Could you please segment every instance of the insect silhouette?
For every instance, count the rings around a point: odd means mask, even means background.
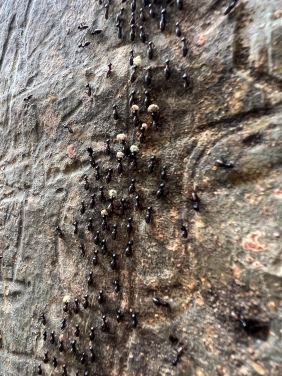
[[[238,1],[239,0],[233,0],[227,7],[224,12],[224,15],[228,15],[231,11],[236,5]]]

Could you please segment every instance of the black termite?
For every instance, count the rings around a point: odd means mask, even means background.
[[[88,231],[90,231],[91,232],[93,228],[92,222],[92,218],[89,218],[87,226]]]
[[[121,310],[119,310],[118,309],[116,318],[118,323],[121,321],[122,315]]]
[[[134,313],[131,315],[132,321],[131,323],[132,327],[136,328],[137,324],[137,318],[135,313]]]
[[[99,5],[102,5],[103,1],[104,0],[98,0]]]
[[[135,81],[137,77],[137,71],[136,73],[137,69],[137,65],[133,65],[132,69],[133,71],[130,77],[130,80],[132,83],[135,82]]]
[[[152,220],[151,215],[152,209],[153,208],[149,207],[148,206],[145,218],[147,224],[151,222]]]
[[[103,322],[101,326],[102,331],[104,332],[108,329],[108,325],[107,316],[105,315],[104,314],[102,318]]]
[[[111,152],[110,147],[110,139],[107,139],[106,141],[105,152],[108,156]]]
[[[42,375],[42,371],[40,363],[37,367],[38,369],[38,375]]]
[[[58,363],[57,362],[56,356],[55,358],[54,356],[52,360],[54,368],[56,368]]]
[[[129,102],[129,106],[132,107],[132,105],[136,103],[135,94],[135,90],[133,90],[130,95]]]
[[[120,158],[117,159],[118,163],[117,170],[118,174],[121,174],[123,172],[122,159]]]
[[[93,272],[91,272],[93,271],[89,272],[89,275],[87,279],[88,285],[88,286],[92,286],[94,282],[93,279]]]
[[[108,227],[107,221],[107,217],[108,216],[104,215],[102,217],[102,230],[106,230]]]
[[[98,180],[100,179],[99,166],[97,166],[95,167],[96,171],[95,179]]]
[[[114,120],[117,120],[119,118],[117,110],[117,107],[115,103],[113,106],[113,116]]]
[[[90,329],[89,338],[92,342],[94,339],[94,327],[91,327]]]
[[[114,270],[116,269],[116,254],[113,254],[112,256],[113,258],[111,262],[110,263],[111,269]]]
[[[130,40],[133,41],[135,40],[135,24],[131,24],[130,29]]]
[[[74,228],[73,233],[76,234],[78,233],[78,223],[76,220],[73,224]]]
[[[72,340],[74,341],[71,341],[71,347],[70,351],[72,354],[73,355],[77,354],[76,353],[76,340]]]
[[[94,350],[92,346],[88,349],[90,350],[90,361],[92,362],[96,361],[95,360]]]
[[[79,302],[77,298],[75,298],[74,301],[75,305],[74,309],[74,313],[77,314],[79,313]]]
[[[166,60],[166,66],[164,70],[164,74],[166,79],[169,79],[171,75],[169,64],[170,61],[168,60]]]
[[[163,32],[165,28],[166,24],[166,10],[164,9],[162,9],[161,14],[160,26],[160,30]]]
[[[183,0],[177,0],[177,3],[176,1],[178,9],[181,10],[183,9]]]
[[[199,198],[196,193],[197,192],[192,192],[192,200],[194,203],[193,207],[195,211],[199,211],[199,202],[200,202]]]
[[[69,306],[68,302],[64,302],[63,309],[64,312],[68,312],[69,308]]]
[[[140,31],[139,37],[140,35],[140,39],[144,44],[146,41],[146,36],[144,31],[144,27],[142,25],[139,27]]]
[[[130,169],[133,170],[137,168],[136,152],[132,152],[129,157],[131,160]]]
[[[91,42],[87,41],[84,43],[79,45],[78,47],[82,47],[82,48],[86,47],[90,45],[90,43]]]
[[[149,14],[151,18],[155,18],[155,13],[153,9],[152,4],[149,4]]]
[[[151,102],[149,98],[149,92],[147,89],[144,93],[145,95],[144,104],[147,109],[149,107]]]
[[[34,95],[28,95],[28,96],[24,98],[25,103],[26,102],[30,100],[33,96]]]
[[[113,225],[112,238],[114,240],[116,240],[117,234],[117,224],[115,224]]]
[[[159,187],[159,189],[156,194],[157,199],[161,199],[159,198],[163,197],[164,193],[164,188],[165,184],[163,183],[161,183]]]
[[[93,209],[95,206],[95,194],[92,194],[91,197],[90,205],[90,209]]]
[[[63,341],[61,340],[59,340],[59,345],[58,346],[59,352],[63,352],[64,350],[63,345]]]
[[[128,190],[129,192],[129,194],[131,194],[135,192],[135,179],[133,179],[132,178],[131,183]]]
[[[151,59],[153,58],[153,46],[154,46],[153,42],[150,41],[148,44],[147,53],[148,58]]]
[[[140,211],[141,207],[140,202],[140,197],[138,194],[135,198],[135,202],[134,206],[136,211]]]
[[[127,231],[128,236],[130,235],[133,229],[132,222],[132,218],[130,218],[132,217],[128,218]]]
[[[148,168],[148,172],[151,173],[153,173],[155,165],[155,156],[151,156],[150,161],[150,162],[147,168]]]
[[[183,348],[181,347],[177,350],[177,354],[175,358],[173,359],[172,364],[174,366],[176,366],[178,362],[178,361],[182,355],[183,353]]]
[[[117,294],[120,290],[119,281],[117,280],[114,281],[115,288],[114,289]]]
[[[181,36],[181,31],[180,26],[178,21],[175,25],[176,27],[175,33],[176,31],[176,36],[179,37]]]
[[[89,305],[88,299],[88,295],[86,294],[84,297],[83,305],[84,309],[87,309]]]
[[[101,202],[106,200],[106,198],[104,194],[104,187],[102,186],[99,187],[100,193],[99,199]]]
[[[136,8],[136,0],[132,0],[131,4],[131,8],[132,12],[135,12]]]
[[[131,160],[130,169],[133,170],[137,168],[137,154],[136,152],[132,152],[129,156],[129,157]]]
[[[145,17],[144,13],[143,8],[140,8],[140,21],[143,22],[145,21]]]
[[[50,343],[53,344],[55,343],[54,331],[53,330],[50,334]]]
[[[88,82],[85,86],[87,89],[87,94],[90,98],[91,94],[91,87],[89,83]]]
[[[123,215],[125,211],[125,200],[123,197],[121,200],[121,205],[119,209],[120,209],[121,216],[122,215]]]
[[[156,304],[158,306],[160,306],[169,307],[169,303],[166,302],[158,298],[155,297],[153,298],[152,299],[155,305]]]
[[[110,203],[108,206],[107,210],[109,213],[113,213],[114,209],[114,201],[115,197],[111,196],[109,199]]]
[[[132,111],[133,117],[133,124],[136,128],[140,123],[140,120],[138,116],[138,110],[134,110]]]
[[[99,304],[102,304],[104,301],[103,291],[101,290],[99,291],[99,295],[97,299],[97,300]]]
[[[135,25],[135,17],[134,13],[131,13],[130,25]]]
[[[49,359],[48,356],[48,352],[45,352],[44,354],[43,361],[45,364],[48,363]]]
[[[95,250],[94,252],[94,256],[92,260],[94,266],[96,266],[98,264],[98,260],[97,253],[98,255],[98,250]]]
[[[63,129],[67,129],[69,132],[70,133],[74,133],[72,129],[67,125],[62,126],[65,128]]]
[[[65,364],[61,367],[63,368],[63,372],[62,376],[67,376],[66,364],[65,366]]]
[[[147,73],[145,77],[145,81],[146,85],[150,86],[152,81],[151,70],[152,69],[150,65],[147,69]]]
[[[80,247],[79,245],[81,252],[81,256],[84,257],[85,257],[85,251],[84,244],[80,244]]]
[[[96,29],[90,33],[93,35],[97,35],[101,33],[103,31],[100,29]]]
[[[146,138],[144,134],[145,130],[144,126],[143,128],[142,126],[140,129],[139,141],[140,143],[144,143]]]
[[[118,28],[118,38],[121,39],[122,37],[122,26],[121,21],[120,21],[116,23],[116,27]]]
[[[235,166],[231,163],[226,163],[221,160],[221,159],[217,159],[219,160],[216,160],[215,165],[219,167],[233,168]]]
[[[105,4],[104,9],[105,7],[105,12],[104,16],[107,21],[108,18],[109,4]]]
[[[85,206],[84,201],[81,201],[80,213],[83,215],[85,212]]]
[[[112,173],[112,169],[110,168],[109,167],[108,172],[105,178],[107,184],[111,182]]]
[[[233,0],[228,6],[225,10],[224,13],[224,15],[228,15],[231,11],[236,5],[238,1],[239,0]]]
[[[74,336],[79,337],[80,333],[79,325],[77,323],[75,326]]]
[[[142,0],[142,3],[144,7],[148,6],[149,4],[149,0]]]
[[[161,179],[164,180],[166,179],[166,166],[163,166],[162,169],[161,175]]]
[[[127,246],[125,250],[125,255],[128,257],[130,257],[132,253],[132,249],[133,241],[129,241],[127,244]]]
[[[80,24],[78,27],[79,30],[83,30],[88,28],[88,26],[84,24]]]
[[[106,240],[104,238],[101,242],[101,250],[103,255],[105,255],[107,252]]]
[[[94,241],[95,245],[99,244],[99,237],[100,231],[97,231],[96,234],[95,238],[94,236]]]
[[[129,53],[129,63],[132,67],[134,63],[134,51],[132,48]]]
[[[190,86],[190,82],[188,78],[186,73],[184,73],[182,77],[183,81],[184,81],[183,85],[184,89],[188,88]]]
[[[47,333],[45,330],[43,333],[43,340],[46,341],[47,337]]]
[[[109,63],[108,65],[108,69],[106,73],[106,76],[107,78],[110,77],[110,76],[112,72],[111,67],[112,67],[112,63]]]
[[[122,21],[121,15],[122,16],[124,12],[124,7],[123,7],[119,10],[121,11],[117,14],[116,19],[116,23],[121,23]]]
[[[61,238],[63,237],[63,234],[59,226],[56,226],[56,231],[57,235]]]
[[[89,159],[90,165],[93,167],[95,167],[95,163],[93,155],[93,150],[90,146],[89,148],[88,146],[87,151],[90,158]]]
[[[188,237],[188,233],[186,228],[183,224],[181,227],[181,229],[183,238],[187,238]]]
[[[84,179],[85,183],[84,184],[84,188],[85,190],[89,190],[89,186],[88,177],[86,174],[83,179]]]
[[[181,41],[182,43],[182,49],[181,47],[183,57],[185,57],[187,55],[188,51],[188,49],[185,43],[186,39],[185,37],[182,37]]]

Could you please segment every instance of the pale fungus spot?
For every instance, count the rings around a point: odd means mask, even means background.
[[[135,153],[139,151],[139,149],[136,145],[132,145],[130,148],[131,153]]]
[[[159,106],[155,104],[151,104],[148,108],[147,111],[150,112],[150,113],[159,111]]]
[[[127,139],[127,135],[125,134],[118,134],[117,136],[117,140],[123,141]]]

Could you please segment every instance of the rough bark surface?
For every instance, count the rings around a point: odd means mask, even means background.
[[[0,375],[37,375],[40,363],[43,375],[61,375],[66,364],[67,374],[112,375],[153,376],[160,375],[233,376],[282,375],[282,303],[282,256],[281,251],[282,217],[282,129],[282,0],[241,0],[228,15],[223,15],[228,2],[224,0],[184,0],[183,10],[179,10],[175,1],[152,3],[157,18],[150,18],[148,7],[137,0],[135,42],[129,39],[130,2],[110,1],[108,20],[104,18],[105,8],[96,1],[1,0],[0,5],[0,123],[1,127],[0,168],[1,175],[0,222]],[[116,135],[126,133],[128,146],[138,145],[137,169],[130,169],[131,159],[123,157],[123,174],[117,174],[117,153],[123,148]],[[129,97],[132,90],[136,90],[136,104],[140,107],[139,118],[148,125],[145,143],[139,143],[139,128],[134,127]],[[147,88],[151,102],[159,106],[159,129],[154,131],[144,103],[144,92]],[[101,230],[101,210],[107,207],[111,188],[117,191],[113,213],[108,216],[109,230]],[[141,23],[154,48],[153,60],[147,58],[147,44],[140,42],[139,29]],[[136,82],[130,82],[129,51],[133,47],[137,65]],[[182,57],[181,40],[175,33],[175,24],[179,20],[189,53]],[[163,165],[167,166],[164,194],[160,200],[156,197]],[[125,9],[121,39],[117,35],[116,17],[122,5]],[[93,239],[98,229],[109,250],[103,256],[100,244],[96,246]],[[92,147],[94,160],[100,169],[101,179],[95,180],[96,170],[89,164],[88,147]],[[195,188],[200,199],[200,211],[194,211],[191,196]],[[149,88],[144,81],[148,65],[152,65],[152,83]],[[166,7],[166,30],[160,31],[160,14]],[[166,58],[170,60],[171,77],[165,80],[164,71]],[[157,297],[169,303],[169,307],[155,306],[152,297]],[[234,164],[234,168],[220,167],[214,163],[218,159]],[[120,199],[125,197],[127,210],[123,216],[119,213]],[[147,167],[153,154],[156,158],[155,170],[149,174]],[[152,222],[147,224],[145,219],[147,206],[152,206]],[[103,184],[107,202],[99,202],[99,188]],[[73,356],[69,350],[73,339],[77,339],[77,354]],[[70,296],[69,312],[63,312],[63,298]],[[128,240],[133,241],[131,258],[125,256]],[[87,292],[91,308],[84,309],[81,302]],[[136,192],[129,194],[128,189],[133,177],[136,181]],[[175,367],[171,364],[181,346],[183,352]],[[105,155],[105,139],[110,139],[111,155]],[[127,237],[128,217],[132,217],[133,232]],[[74,298],[79,298],[80,313],[74,314]],[[108,329],[104,332],[101,328],[103,315],[107,316]],[[191,84],[185,90],[182,77],[185,72]],[[134,208],[136,194],[140,196],[141,211]],[[104,181],[110,167],[114,170],[111,182]],[[114,222],[118,225],[116,241],[111,239]],[[95,327],[95,339],[91,342],[88,335],[91,326]],[[102,288],[105,301],[100,305],[96,298]],[[146,20],[140,23],[139,10],[143,5]],[[91,364],[89,346],[93,346],[96,360]],[[83,177],[89,176],[90,189],[85,191]],[[113,252],[116,256],[116,271],[110,267]],[[79,203],[85,201],[86,212],[81,216]],[[117,104],[118,120],[113,119],[113,104]],[[92,259],[98,248],[98,265],[93,266]],[[87,278],[93,270],[93,285],[88,287]],[[90,210],[91,196],[94,192],[96,207]],[[188,239],[182,236],[181,225],[188,229]],[[74,337],[75,324],[80,326],[80,337]],[[120,292],[114,292],[114,280],[119,280]],[[132,312],[138,317],[136,329],[132,324]],[[93,220],[93,230],[88,231],[87,226],[90,216]],[[73,233],[73,221],[78,221],[78,234]],[[49,363],[43,364],[44,351],[48,351]],[[87,30],[78,30],[80,22],[90,26]],[[64,352],[58,352],[59,339],[64,343]],[[111,77],[106,77],[109,61],[112,65]],[[50,331],[55,332],[55,344],[50,343]],[[85,257],[81,257],[80,244],[85,244]],[[116,317],[118,308],[123,314],[119,324]],[[93,29],[102,29],[102,34],[90,35]],[[66,329],[60,330],[62,318],[66,318]],[[79,364],[84,351],[87,355],[85,364]],[[51,362],[54,355],[59,363],[56,369]],[[90,46],[79,48],[78,44],[90,41]],[[43,312],[46,318],[45,327],[39,317]],[[58,236],[55,226],[60,226],[63,236]],[[90,97],[85,86],[88,82],[91,88]],[[71,134],[63,125],[73,129]],[[46,329],[47,341],[42,339]]]

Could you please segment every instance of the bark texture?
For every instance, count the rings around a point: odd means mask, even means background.
[[[0,5],[0,186],[0,376],[37,375],[40,363],[43,375],[62,375],[65,363],[68,375],[110,375],[273,376],[282,374],[281,320],[282,276],[281,236],[282,232],[282,129],[282,0],[240,0],[228,15],[223,14],[229,2],[225,0],[184,0],[183,9],[179,11],[176,1],[158,1],[152,4],[156,17],[150,18],[148,4],[137,0],[135,15],[135,41],[130,40],[131,3],[109,0],[109,17],[105,19],[105,2],[88,1],[1,0]],[[117,153],[123,149],[117,134],[127,134],[126,146],[138,146],[136,169],[132,168],[132,159],[126,155],[122,160],[124,172],[117,174]],[[159,106],[158,130],[154,130],[151,115],[144,104],[144,90],[149,90],[150,102]],[[135,93],[140,124],[135,128],[129,100],[132,89]],[[133,47],[136,66],[136,81],[131,82],[132,68],[129,64],[129,52]],[[96,180],[96,169],[89,164],[88,147],[93,148],[93,158],[100,171],[100,180]],[[116,17],[122,6],[122,35],[119,39]],[[102,229],[102,209],[108,210],[108,229]],[[153,41],[154,59],[148,60],[146,44]],[[195,189],[200,200],[198,212],[193,207],[192,194]],[[152,83],[148,87],[143,80],[151,64]],[[146,122],[145,143],[140,143],[140,125]],[[166,26],[160,31],[161,11],[166,8]],[[167,58],[170,62],[171,77],[166,80],[164,70]],[[112,213],[109,208],[110,189],[116,191]],[[170,307],[154,305],[152,297],[167,301]],[[182,57],[181,36],[186,38],[187,55]],[[233,168],[216,165],[217,159],[234,164]],[[83,309],[84,294],[89,294],[90,308]],[[148,41],[142,43],[139,36],[142,24]],[[99,188],[103,184],[106,201],[99,201]],[[154,171],[147,172],[151,156],[155,156]],[[125,256],[129,240],[133,241],[131,257]],[[128,193],[132,178],[136,180],[136,192]],[[174,24],[180,21],[181,38],[176,36]],[[165,184],[162,198],[156,197],[161,182]],[[119,211],[122,197],[126,200],[124,216]],[[150,224],[145,221],[148,206],[152,207]],[[130,237],[126,229],[129,217],[133,219]],[[79,299],[79,314],[74,313],[74,298]],[[95,231],[100,231],[100,244],[94,245]],[[70,353],[72,340],[76,340],[76,355]],[[117,240],[112,239],[113,224],[117,224]],[[116,254],[116,270],[111,269],[112,254]],[[62,306],[69,296],[69,310],[65,313]],[[89,346],[94,348],[95,362],[91,362]],[[106,139],[110,139],[110,154],[105,153]],[[135,210],[136,195],[140,196],[140,210]],[[103,315],[107,316],[107,329],[102,331]],[[118,120],[113,119],[113,104],[117,106]],[[167,172],[166,180],[160,179],[164,164]],[[90,208],[91,194],[95,194],[95,208]],[[93,284],[88,286],[87,278],[93,270]],[[144,10],[145,22],[139,19],[140,6]],[[78,234],[73,233],[73,221],[78,221]],[[104,256],[101,242],[106,239],[107,252]],[[89,340],[90,327],[94,327],[94,341]],[[181,225],[187,228],[188,238],[182,236]],[[100,305],[97,297],[102,289],[104,300]],[[115,293],[114,280],[119,281],[120,291]],[[84,175],[88,176],[89,190],[85,190]],[[49,362],[43,363],[44,351],[48,351]],[[117,309],[122,311],[121,322],[117,323]],[[110,181],[106,178],[109,168],[114,170]],[[50,343],[50,331],[54,331],[55,344]],[[79,23],[89,25],[88,29],[78,30]],[[81,200],[85,203],[85,214],[80,213]],[[78,338],[73,334],[78,323],[80,331]],[[63,317],[67,320],[65,329],[60,330]],[[101,34],[91,35],[94,29],[102,29]],[[52,357],[57,357],[57,368],[52,365]],[[136,328],[131,317],[134,312],[137,318]],[[63,341],[64,351],[59,351],[59,340]],[[96,249],[98,264],[92,265]],[[110,61],[112,65],[110,76],[106,75]],[[86,354],[85,364],[81,364],[82,353]],[[46,325],[42,324],[41,313],[46,317]],[[180,352],[177,365],[171,364]],[[183,87],[186,72],[188,88]],[[85,256],[80,255],[83,243]],[[88,227],[90,217],[94,228]],[[88,41],[88,47],[78,47]]]

